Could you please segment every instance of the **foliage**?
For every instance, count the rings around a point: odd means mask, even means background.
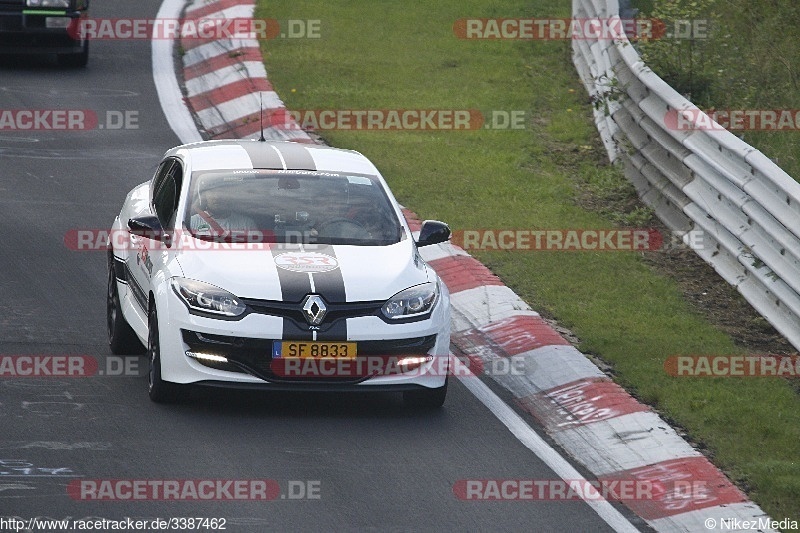
[[[668,0],[655,3],[651,16],[654,20],[653,38],[640,42],[640,51],[643,58],[667,83],[693,101],[697,102],[707,98],[713,78],[709,71],[715,61],[714,45],[712,37],[715,21],[719,18],[714,9],[717,0]]]

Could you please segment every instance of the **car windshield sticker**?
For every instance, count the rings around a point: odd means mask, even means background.
[[[360,176],[347,176],[347,179],[350,184],[359,185],[372,185],[372,181],[368,178]]]
[[[313,252],[288,252],[279,255],[274,258],[277,267],[294,272],[311,273],[317,273],[326,272],[340,268],[336,258],[329,255]]]

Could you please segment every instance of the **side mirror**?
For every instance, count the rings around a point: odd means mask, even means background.
[[[451,235],[451,231],[448,225],[440,221],[426,220],[422,224],[417,241],[417,246],[420,247],[436,244],[448,241]]]
[[[164,242],[168,247],[171,246],[171,237],[163,228],[159,220],[156,216],[148,215],[129,219],[128,226],[130,233],[134,235],[152,240],[156,240]]]

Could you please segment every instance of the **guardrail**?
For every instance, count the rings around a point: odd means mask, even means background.
[[[796,347],[800,350],[800,184],[759,151],[722,128],[650,70],[623,34],[614,39],[572,40],[573,62],[595,105],[595,121],[611,161],[619,163],[643,200],[671,230],[681,233],[685,242],[729,283],[735,286],[750,304]],[[573,18],[619,19],[619,0],[572,0]],[[714,129],[679,129],[671,126],[668,117],[676,117],[682,111],[689,121],[715,125]],[[702,232],[702,239],[690,239],[690,232]]]

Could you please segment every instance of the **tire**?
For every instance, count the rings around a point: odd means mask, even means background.
[[[448,382],[446,379],[444,386],[433,389],[423,389],[403,392],[403,400],[406,407],[413,408],[419,410],[431,410],[441,408],[444,404],[447,392]]]
[[[152,306],[148,315],[148,345],[147,352],[149,364],[148,381],[148,391],[150,399],[156,403],[171,403],[178,399],[180,385],[162,380],[161,375],[160,338],[158,326],[157,313],[155,306]]]
[[[59,66],[70,68],[84,68],[88,65],[89,53],[89,41],[85,41],[81,51],[77,53],[67,54],[59,54],[57,58]]]
[[[114,264],[113,253],[109,252],[109,257],[107,291],[107,336],[110,348],[113,354],[118,355],[126,355],[141,354],[145,352],[145,349],[133,330],[125,319],[122,313],[114,269]]]

